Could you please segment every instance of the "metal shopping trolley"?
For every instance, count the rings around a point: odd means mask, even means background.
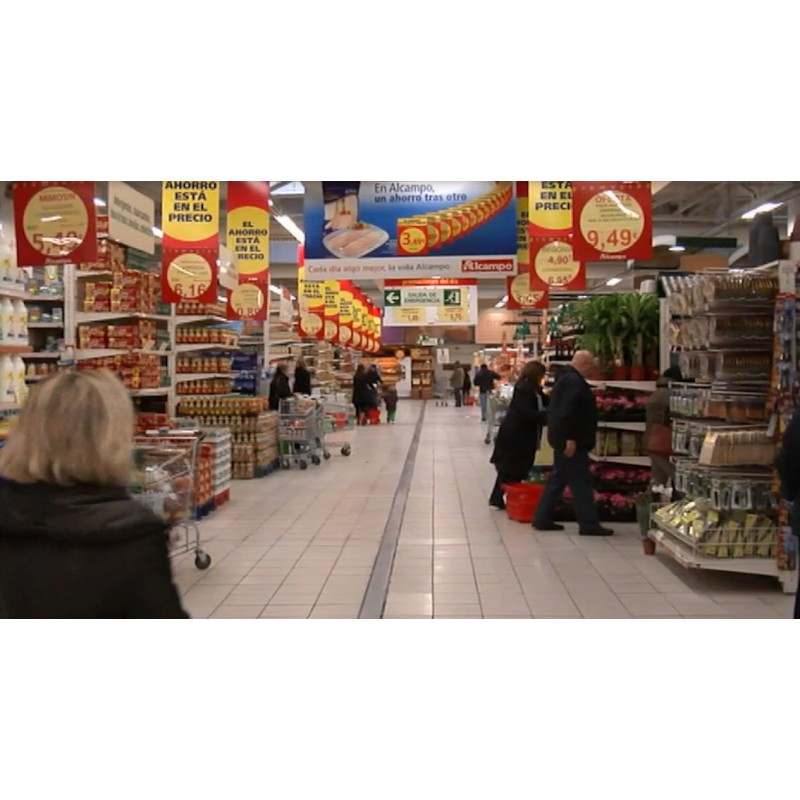
[[[355,408],[352,403],[323,399],[322,405],[324,426],[323,427],[324,432],[323,455],[326,459],[330,457],[330,447],[339,447],[342,456],[349,456],[351,452],[351,444],[349,440],[341,441],[337,435],[343,432],[354,430],[356,419]],[[336,441],[331,441],[331,436],[337,436]]]
[[[445,376],[443,376],[436,379],[434,390],[434,396],[437,406],[449,406],[450,399],[453,395],[453,391],[450,385],[449,378]]]
[[[135,437],[134,444],[135,479],[129,490],[134,499],[152,511],[170,525],[170,555],[175,556],[193,552],[195,566],[203,571],[211,565],[211,558],[201,547],[197,513],[197,476],[198,452],[202,436],[196,431],[170,431]]]
[[[487,420],[487,428],[484,442],[489,444],[496,440],[497,433],[509,406],[511,397],[504,387],[500,387],[490,394],[488,399]]]
[[[325,454],[323,422],[324,418],[323,408],[316,399],[292,397],[280,401],[278,436],[279,454],[282,467],[288,470],[293,464],[299,466],[301,470],[306,470],[310,463],[320,465]]]

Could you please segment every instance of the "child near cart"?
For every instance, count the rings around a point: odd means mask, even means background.
[[[383,389],[383,399],[386,407],[387,415],[387,424],[395,424],[398,399],[398,395],[396,387],[394,385],[384,384]]]

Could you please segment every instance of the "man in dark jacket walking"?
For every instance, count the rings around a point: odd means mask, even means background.
[[[554,509],[564,490],[569,485],[580,535],[591,536],[613,535],[613,531],[601,526],[594,503],[589,454],[596,444],[597,412],[594,395],[585,378],[595,365],[592,352],[583,350],[576,353],[570,365],[564,368],[558,378],[552,392],[548,409],[548,440],[554,451],[554,468],[538,506],[532,525],[534,529],[542,531],[562,531],[564,526],[553,523]]]
[[[501,376],[497,373],[489,369],[485,363],[480,366],[474,381],[475,386],[479,389],[480,395],[479,395],[481,414],[481,421],[485,422],[487,418],[488,400],[489,396],[494,388],[495,382],[499,380]]]
[[[794,537],[800,536],[800,412],[795,412],[783,435],[780,452],[777,457],[775,465],[780,479],[781,493],[783,497],[791,506],[789,514],[791,531]],[[800,590],[795,596],[794,619],[800,619]]]

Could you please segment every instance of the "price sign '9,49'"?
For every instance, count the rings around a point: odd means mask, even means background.
[[[650,182],[625,182],[609,183],[573,182],[574,257],[579,261],[619,261],[638,259],[652,258],[652,206]]]

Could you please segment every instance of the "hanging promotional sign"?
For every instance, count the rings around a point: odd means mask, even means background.
[[[348,347],[352,346],[353,330],[352,331],[353,317],[353,289],[352,284],[348,281],[341,281],[340,285],[339,300],[340,298],[339,315],[339,338],[340,344]]]
[[[236,254],[239,283],[255,282],[269,285],[270,216],[269,211],[269,181],[229,181],[227,185],[227,222],[226,226],[227,246]]]
[[[572,231],[573,217],[572,211],[573,197],[572,181],[530,181],[528,187],[528,205],[529,227],[530,236],[568,235]]]
[[[298,266],[298,300],[299,304],[298,331],[302,337],[322,339],[324,335],[324,308],[325,304],[324,291],[324,286],[322,282],[305,280],[305,266]]]
[[[13,186],[13,200],[17,255],[17,264],[21,267],[40,267],[56,264],[74,264],[95,263],[97,259],[97,235],[94,199],[94,182],[88,181],[72,182],[16,182]]]
[[[516,267],[516,210],[513,181],[451,182],[355,182],[305,182],[304,215],[308,276],[318,278],[406,278],[435,276],[493,278],[514,274]]]
[[[516,310],[527,309],[546,308],[548,301],[546,287],[537,286],[535,290],[531,284],[529,218],[529,182],[517,182],[517,217],[518,275],[506,279],[507,308]]]
[[[176,303],[186,299],[202,303],[214,303],[217,299],[217,265],[219,246],[219,211],[220,183],[212,181],[165,181],[162,185],[162,297],[164,302]]]
[[[359,350],[362,346],[362,341],[364,337],[362,317],[363,315],[363,296],[360,290],[355,286],[352,291],[353,295],[353,310],[352,333],[352,347]]]
[[[517,260],[519,273],[528,272],[525,268],[529,262],[529,181],[516,181],[516,198],[517,216],[516,220],[517,228]]]
[[[153,200],[123,182],[111,181],[108,185],[108,205],[109,227],[108,232],[111,239],[133,248],[151,255],[155,253],[155,236],[153,232],[155,221],[155,204]]]
[[[324,296],[325,300],[324,313],[324,340],[334,344],[339,344],[339,282],[334,280],[326,280],[324,283]]]
[[[547,309],[549,302],[549,288],[547,284],[540,280],[535,273],[526,272],[513,278],[508,278],[506,291],[508,296],[507,308],[511,310],[532,309]]]
[[[382,325],[381,312],[379,308],[375,307],[373,309],[375,331],[376,351],[377,353],[380,349],[382,344]]]
[[[266,321],[268,314],[269,294],[267,288],[255,283],[237,285],[233,290],[227,290],[226,319],[232,320]]]
[[[651,183],[647,181],[634,182],[573,182],[573,205],[574,257],[581,261],[621,261],[652,258],[652,204]]]
[[[566,290],[582,290],[586,288],[586,269],[585,264],[574,259],[571,237],[559,237],[537,238],[532,237],[530,243],[530,273],[533,278],[538,278],[539,282],[548,287]]]

